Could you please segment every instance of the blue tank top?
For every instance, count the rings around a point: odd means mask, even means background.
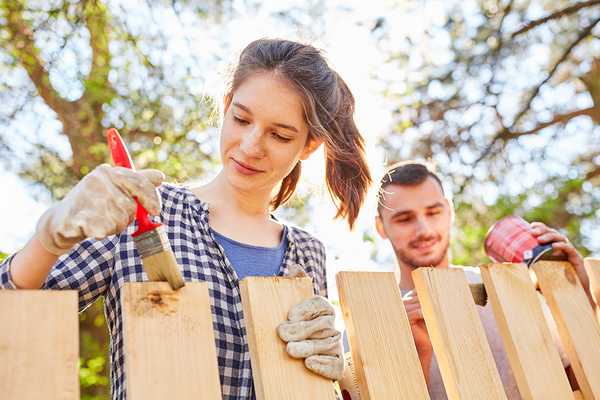
[[[287,235],[287,228],[284,224],[281,243],[278,246],[273,248],[249,245],[231,239],[211,229],[215,240],[220,244],[224,251],[226,257],[235,270],[240,280],[247,276],[275,276],[279,271],[288,244]]]

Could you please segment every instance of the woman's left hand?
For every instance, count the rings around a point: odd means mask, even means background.
[[[305,366],[310,370],[320,375],[333,380],[341,379],[344,369],[344,359],[341,332],[335,328],[335,310],[331,304],[325,297],[315,296],[299,303],[292,308],[288,314],[288,320],[279,325],[277,329],[279,337],[287,343],[287,353],[294,358],[304,358]]]

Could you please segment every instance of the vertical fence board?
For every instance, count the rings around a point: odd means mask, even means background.
[[[543,313],[538,295],[528,273],[527,267],[523,264],[494,264],[481,267],[482,276],[514,375],[523,399],[568,399],[573,397],[571,388],[565,373],[562,363]]]
[[[286,344],[278,337],[276,329],[279,324],[287,320],[287,315],[290,309],[303,299],[309,298],[313,296],[312,284],[309,278],[261,277],[247,277],[240,282],[240,286],[249,347],[252,363],[252,368],[257,400],[297,400],[312,399],[335,400],[335,393],[332,381],[317,375],[306,369],[301,359],[293,359],[286,353]]]
[[[188,282],[185,287],[174,292],[166,282],[139,282],[125,284],[122,289],[124,342],[127,394],[129,400],[198,399],[221,399],[221,391],[219,379],[211,310],[207,284],[203,282]]]
[[[352,351],[352,355],[362,400],[393,399],[429,399],[425,381],[411,332],[410,326],[397,284],[393,273],[373,272],[339,272],[336,277],[341,306]]]
[[[600,258],[585,258],[584,261],[585,267],[589,277],[590,283],[590,289],[592,293],[594,299],[596,303],[596,309],[595,309],[598,322],[600,323],[600,307],[597,305],[600,304]]]
[[[463,271],[452,268],[441,269],[427,268],[418,268],[412,275],[434,350],[437,357],[443,381],[449,399],[473,400],[488,399],[506,399],[506,395],[499,375],[477,311]]]
[[[533,265],[541,289],[549,305],[558,327],[560,336],[572,366],[583,396],[586,400],[593,399],[600,400],[600,330],[589,301],[572,265],[568,262],[548,261],[539,261]]]
[[[77,291],[0,290],[0,398],[7,400],[34,400],[45,399],[68,400],[79,400],[79,384],[78,367],[79,349],[78,306]]]

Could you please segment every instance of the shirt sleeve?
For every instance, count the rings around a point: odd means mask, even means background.
[[[41,289],[62,290],[77,290],[79,295],[79,308],[81,312],[93,303],[97,298],[105,293],[109,284],[114,266],[114,253],[119,237],[113,235],[102,240],[89,239],[81,242],[68,253],[61,256],[52,268]],[[10,274],[10,263],[14,257],[14,253],[0,264],[0,289],[17,289]]]
[[[14,254],[4,259],[0,265],[0,289],[16,289],[16,286],[12,280],[10,273],[10,268],[9,270],[10,263],[14,257]]]
[[[314,259],[314,268],[315,288],[320,296],[328,297],[327,277],[326,268],[326,253],[325,246],[318,240],[314,239],[311,244],[311,252]]]

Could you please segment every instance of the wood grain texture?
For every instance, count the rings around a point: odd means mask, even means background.
[[[313,296],[312,284],[310,278],[258,277],[246,277],[240,283],[241,294],[249,348],[251,357],[253,377],[258,400],[297,400],[312,399],[335,400],[335,394],[332,381],[310,372],[304,365],[303,360],[291,358],[286,351],[286,345],[278,336],[276,330],[278,325],[287,320],[287,315],[290,309],[302,300]]]
[[[341,272],[336,275],[339,297],[352,352],[352,356],[362,400],[429,399],[426,385],[412,335],[410,326],[397,283],[393,273],[381,272]]]
[[[132,282],[123,284],[122,291],[125,359],[127,394],[129,400],[202,399],[221,399],[221,392],[208,288],[206,282],[188,282],[184,288],[174,292],[166,282]]]
[[[0,290],[0,398],[7,400],[37,400],[42,399],[79,400],[79,384],[78,365],[79,351],[78,300],[76,291],[23,290]]]
[[[428,268],[420,268],[412,272],[413,278],[427,327],[438,362],[448,399],[475,400],[507,399],[488,343],[463,270],[451,268],[440,269]]]
[[[570,263],[557,261],[539,261],[533,265],[541,289],[549,305],[558,327],[559,333],[584,398],[589,399],[600,399],[600,328],[595,318],[593,310],[573,267]]]
[[[597,320],[600,324],[600,307],[597,305],[600,304],[600,258],[585,258],[584,263],[590,282],[590,289],[593,297],[596,304],[595,309]]]
[[[492,264],[481,267],[481,273],[514,376],[517,382],[523,400],[532,399],[568,399],[573,397],[571,388],[566,375],[557,349],[542,311],[540,300],[525,264]]]

